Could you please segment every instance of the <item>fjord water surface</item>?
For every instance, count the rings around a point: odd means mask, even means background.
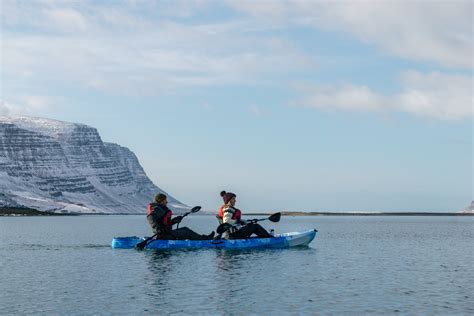
[[[67,217],[0,217],[0,314],[173,314],[258,314],[262,315],[275,314],[431,314],[473,314],[474,278],[473,262],[474,217],[336,217],[282,217],[280,223],[263,222],[267,228],[274,227],[276,232],[297,231],[314,228],[320,232],[309,247],[292,249],[239,251],[209,250],[143,251],[111,249],[110,242],[114,236],[150,235],[145,216],[73,216]],[[214,216],[193,215],[186,218],[181,225],[190,227],[201,233],[207,233],[217,226]]]

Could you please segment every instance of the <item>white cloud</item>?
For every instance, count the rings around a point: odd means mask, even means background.
[[[25,80],[69,83],[115,93],[148,94],[191,86],[204,86],[234,83],[245,84],[267,83],[271,79],[300,71],[307,71],[315,66],[313,61],[290,43],[270,37],[262,37],[245,30],[252,29],[253,22],[232,20],[224,22],[179,23],[167,18],[157,18],[154,14],[165,14],[166,10],[162,10],[161,3],[143,3],[151,12],[142,13],[143,7],[132,2],[128,5],[97,5],[93,2],[51,2],[33,2],[29,5],[8,3],[1,17],[9,17],[3,32],[3,72],[8,77],[16,77],[22,73]],[[199,11],[206,5],[197,0],[192,7]],[[22,31],[26,28],[35,28],[35,32]],[[187,12],[184,16],[190,16],[193,12]]]
[[[0,115],[9,116],[11,116],[32,115],[34,112],[29,106],[25,105],[18,105],[7,102],[3,100],[0,100]]]
[[[300,88],[307,96],[301,101],[293,104],[296,105],[319,108],[355,111],[395,111],[409,113],[420,116],[443,120],[456,120],[472,118],[473,112],[473,80],[472,76],[445,74],[434,72],[426,74],[415,71],[409,71],[402,74],[402,90],[394,95],[386,95],[373,91],[367,87],[348,85],[339,87],[335,86],[327,87]]]
[[[50,107],[52,103],[50,98],[45,96],[32,95],[28,95],[23,97],[24,103],[27,107],[32,109],[35,110],[39,110],[43,109],[48,108]]]
[[[346,6],[336,7],[335,13],[342,25],[334,27],[351,32],[363,39],[373,42],[389,52],[402,57],[410,59],[435,62],[448,67],[473,68],[473,31],[472,27],[473,19],[473,1],[458,1],[400,1],[386,2],[364,1],[357,4],[357,9]],[[327,26],[332,27],[329,21]]]
[[[393,101],[400,110],[418,115],[427,116],[439,119],[447,119],[454,120],[472,117],[474,100],[473,99],[473,77],[461,75],[449,75],[436,72],[425,74],[413,71],[403,73],[402,80],[404,85],[404,89]]]
[[[6,116],[10,115],[11,110],[11,106],[7,103],[2,100],[0,100],[0,115],[4,115]]]
[[[314,73],[316,66],[312,56],[292,44],[290,37],[269,32],[278,28],[292,29],[295,25],[350,33],[368,42],[374,43],[393,54],[411,59],[435,62],[448,67],[472,68],[472,1],[431,2],[421,1],[359,1],[355,2],[301,1],[230,1],[226,4],[237,12],[244,12],[245,16],[207,21],[200,19],[182,20],[222,4],[218,2],[197,1],[171,2],[126,1],[101,4],[94,1],[67,2],[61,1],[20,2],[5,0],[0,15],[2,22],[2,72],[6,89],[12,86],[21,93],[33,86],[57,83],[89,88],[116,94],[148,95],[162,92],[187,91],[181,88],[197,86],[216,86],[226,84],[285,84],[288,80]],[[370,111],[392,108],[407,112],[441,118],[465,117],[467,99],[472,100],[470,80],[463,76],[449,76],[449,80],[461,81],[455,86],[443,81],[444,74],[418,75],[432,84],[424,87],[417,75],[408,73],[403,76],[404,90],[389,99],[366,86],[320,87],[313,89],[302,103],[311,106],[335,108],[346,110]],[[18,104],[27,104],[31,110],[35,102],[19,98]]]
[[[434,62],[446,67],[465,68],[473,68],[473,22],[474,2],[467,0],[439,1],[371,1],[367,0],[353,1],[307,1],[301,0],[279,1],[235,1],[229,0],[229,5],[256,18],[276,26],[292,24],[307,25],[320,29],[339,31],[352,34],[364,41],[376,44],[389,53],[412,60]]]
[[[54,102],[50,97],[34,95],[24,95],[22,96],[16,97],[14,102],[12,102],[0,99],[0,115],[10,116],[19,116],[24,115],[35,116],[39,116],[45,111],[50,110],[54,106]]]
[[[314,88],[302,103],[302,105],[310,107],[327,108],[333,108],[343,110],[366,111],[379,110],[383,105],[383,103],[379,96],[373,92],[368,87],[362,86],[346,85],[342,87],[336,87],[332,86],[326,87],[318,87]]]
[[[64,9],[60,8],[55,8],[57,9],[46,10],[46,14],[51,21],[57,29],[63,30],[76,31],[86,31],[88,27],[88,23],[85,18],[81,13],[76,10],[68,8]]]

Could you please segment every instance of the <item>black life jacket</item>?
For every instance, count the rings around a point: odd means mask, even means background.
[[[171,221],[172,212],[167,206],[161,205],[157,203],[150,203],[148,206],[148,210],[147,219],[155,234],[158,234],[160,237],[167,233],[171,232],[172,228]]]

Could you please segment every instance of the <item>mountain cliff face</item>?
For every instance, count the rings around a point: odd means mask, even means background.
[[[164,191],[154,185],[146,175],[133,152],[126,148],[112,143],[104,143],[95,128],[80,124],[69,123],[46,119],[23,117],[10,117],[0,116],[0,206],[24,206],[44,211],[96,213],[136,213],[143,214],[146,210],[146,206],[156,193]],[[189,208],[169,195],[170,208],[179,212]]]

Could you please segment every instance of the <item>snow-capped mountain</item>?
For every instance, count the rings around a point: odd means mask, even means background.
[[[70,123],[41,118],[0,116],[0,206],[25,206],[43,211],[91,213],[132,213],[143,214],[146,210],[146,206],[156,193],[165,192],[152,183],[145,173],[134,153],[127,148],[111,143],[104,143],[95,128],[82,124]],[[170,207],[178,213],[190,208],[167,194]]]
[[[472,213],[470,214],[474,213],[474,201],[472,201],[471,204],[459,212],[464,213]]]

